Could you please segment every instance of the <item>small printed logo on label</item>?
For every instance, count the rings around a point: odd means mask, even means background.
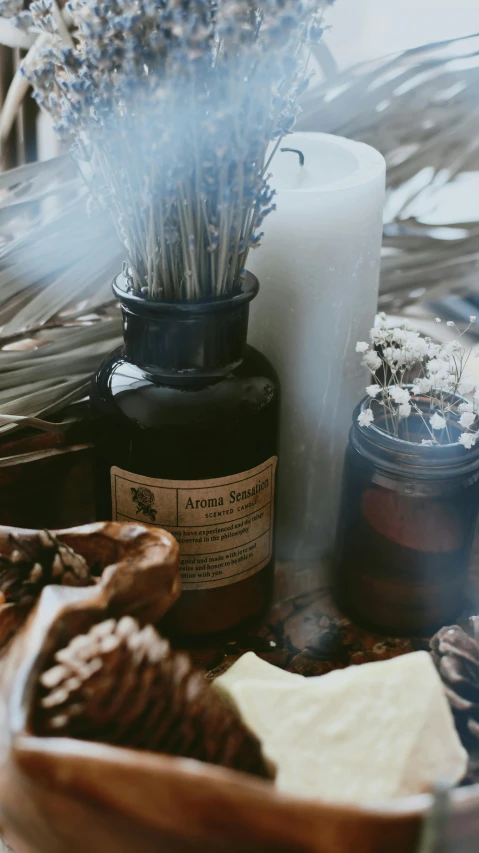
[[[195,481],[156,479],[134,474],[116,467],[111,468],[112,503],[113,519],[126,521],[137,520],[165,528],[176,537],[180,545],[180,570],[183,587],[187,589],[209,589],[234,583],[258,572],[271,560],[273,544],[273,522],[275,477],[277,457],[272,457],[256,468],[228,477]]]
[[[156,520],[157,510],[155,508],[155,497],[152,491],[148,488],[143,486],[137,488],[131,487],[132,502],[137,505],[136,514],[142,514],[153,522]]]

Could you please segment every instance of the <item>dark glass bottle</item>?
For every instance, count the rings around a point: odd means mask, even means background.
[[[168,629],[186,636],[228,629],[263,611],[271,600],[274,571],[273,540],[273,515],[279,405],[278,379],[268,359],[246,344],[250,300],[258,293],[258,281],[247,273],[242,292],[236,296],[194,303],[152,302],[126,292],[122,275],[116,281],[113,288],[121,303],[125,344],[102,363],[92,383],[91,402],[96,418],[96,469],[98,517],[156,524],[170,530],[180,541],[183,594],[168,618]]]
[[[449,444],[425,446],[420,443],[422,426],[421,417],[412,415],[404,423],[410,438],[417,432],[416,441],[394,437],[373,424],[362,428],[357,421],[359,408],[355,412],[346,455],[337,539],[335,575],[336,595],[340,606],[354,618],[389,633],[420,635],[455,620],[462,607],[466,585],[468,566],[479,507],[479,444],[467,450],[456,440]],[[419,404],[427,406],[427,401],[418,400]]]

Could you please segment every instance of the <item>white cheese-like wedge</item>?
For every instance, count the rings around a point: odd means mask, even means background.
[[[257,687],[252,690],[261,692],[263,683],[270,683],[294,685],[306,681],[304,677],[298,674],[290,673],[265,661],[252,652],[246,652],[225,673],[213,681],[213,686],[223,697],[226,701],[239,711],[236,695],[237,689],[245,682],[251,682]],[[254,729],[255,733],[259,736],[259,731]]]
[[[351,803],[378,800],[422,792],[430,789],[439,780],[454,784],[462,778],[467,768],[467,755],[460,743],[440,679],[428,652],[417,652],[387,661],[370,663],[333,672],[321,677],[284,682],[254,678],[233,679],[225,690],[235,703],[245,723],[262,741],[265,754],[278,768],[276,785],[282,792],[331,801]]]
[[[241,681],[255,679],[262,681],[274,681],[295,683],[296,682],[305,680],[303,676],[296,674],[287,672],[265,661],[259,657],[253,652],[247,652],[240,657],[224,674],[215,679],[213,686],[219,690],[230,690],[233,686]]]

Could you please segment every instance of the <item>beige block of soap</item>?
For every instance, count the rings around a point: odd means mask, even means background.
[[[216,689],[231,690],[236,684],[244,680],[277,681],[288,683],[295,683],[305,680],[303,676],[288,672],[263,660],[253,652],[247,652],[240,657],[225,673],[214,680],[213,685]]]
[[[241,689],[241,685],[245,683],[252,683],[251,695],[257,693],[261,695],[262,686],[267,683],[271,683],[291,685],[298,685],[306,680],[303,676],[285,671],[265,661],[252,652],[247,652],[240,657],[224,674],[215,679],[212,686],[232,705],[241,713],[245,714],[245,722],[248,715],[248,700],[241,709],[236,699],[237,691]],[[251,726],[259,738],[260,733],[268,734],[270,726],[266,719],[262,726],[258,716]]]
[[[233,679],[227,688],[244,721],[261,738],[266,756],[278,767],[276,785],[284,792],[310,798],[349,803],[387,799],[428,790],[439,780],[454,784],[462,778],[467,768],[467,755],[460,743],[440,679],[427,652],[417,652],[387,661],[371,663],[336,671],[320,677],[284,682],[257,678]]]

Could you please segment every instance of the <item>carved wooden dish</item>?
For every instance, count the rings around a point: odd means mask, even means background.
[[[180,596],[181,585],[178,573],[179,548],[175,539],[166,531],[139,524],[110,522],[98,522],[55,532],[57,539],[84,557],[94,576],[95,585],[83,587],[56,587],[56,593],[66,605],[82,604],[94,600],[100,600],[113,616],[127,612],[142,622],[157,622]],[[0,650],[25,620],[29,610],[20,604],[5,604],[0,607]],[[33,541],[38,535],[38,530],[0,526],[0,554],[9,555],[15,547],[12,541],[12,534],[26,541]]]
[[[223,853],[386,853],[415,853],[422,819],[432,800],[426,795],[371,808],[350,808],[278,795],[273,785],[236,772],[190,760],[71,739],[40,737],[35,734],[33,707],[37,679],[52,650],[106,615],[130,612],[141,621],[157,621],[179,594],[176,544],[166,533],[138,526],[108,524],[62,532],[58,535],[91,561],[101,552],[103,569],[97,586],[77,589],[51,586],[44,590],[34,612],[11,647],[4,664],[0,682],[0,811],[7,839],[18,853]],[[453,811],[447,831],[458,845],[450,849],[468,853],[476,850],[479,827],[479,785],[453,792]]]

